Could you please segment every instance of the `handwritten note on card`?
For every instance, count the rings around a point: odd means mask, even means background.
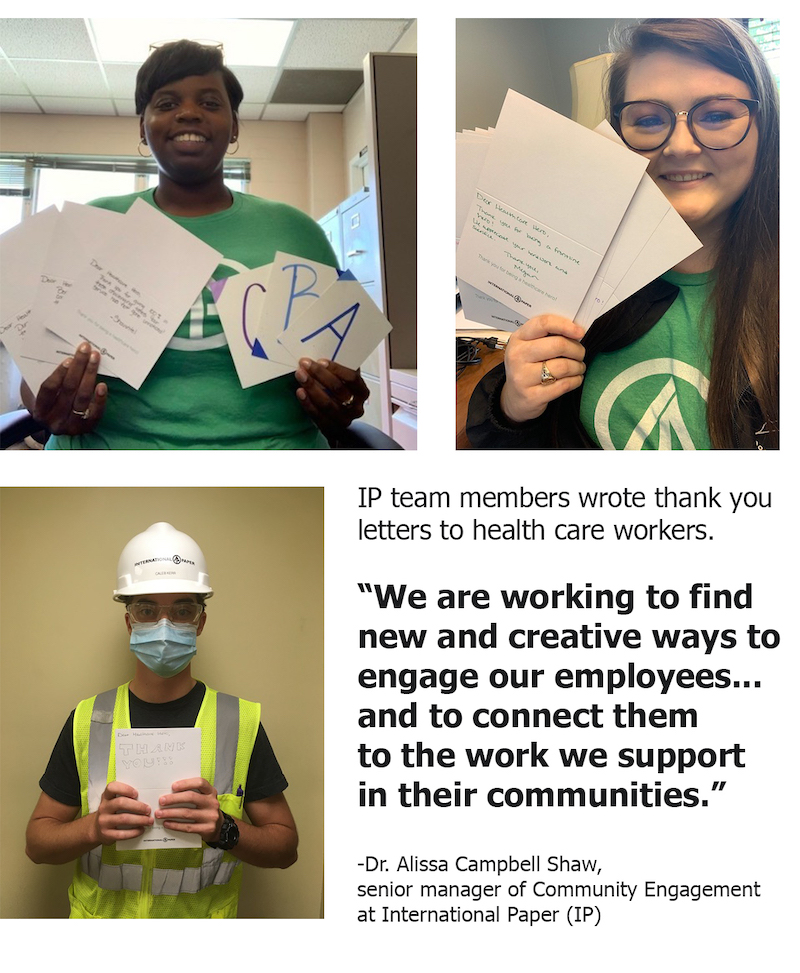
[[[117,729],[115,745],[116,779],[137,788],[139,800],[149,805],[154,812],[159,806],[159,797],[172,792],[172,784],[179,780],[201,776],[201,729],[197,727],[153,728]],[[201,847],[202,841],[198,834],[171,831],[163,827],[163,819],[155,819],[155,823],[140,836],[116,842],[117,848],[123,850],[172,849]]]
[[[530,316],[538,302],[546,301],[556,306],[565,306],[570,303],[572,294],[589,287],[601,258],[597,253],[553,229],[478,190],[471,220],[465,228],[465,236],[471,232],[492,242],[492,249],[484,248],[480,255],[490,293],[511,307],[511,301]]]
[[[551,311],[572,318],[577,312],[600,265],[603,256],[644,173],[648,161],[514,91],[508,92],[486,155],[459,244],[457,256],[458,277],[527,317]]]
[[[85,339],[102,352],[101,372],[106,365],[119,377],[135,388],[139,388],[221,259],[220,254],[141,199],[137,199],[125,215],[122,231],[92,254],[89,266],[63,300],[53,330],[75,345]]]

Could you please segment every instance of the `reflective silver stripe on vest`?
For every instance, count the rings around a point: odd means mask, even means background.
[[[202,865],[198,867],[179,869],[153,869],[151,890],[153,895],[176,895],[180,893],[195,893],[210,886],[227,884],[231,879],[235,869],[242,864],[238,861],[223,861],[224,851],[204,846]]]
[[[110,865],[102,861],[102,847],[98,846],[81,857],[81,868],[83,872],[95,881],[100,888],[111,891],[140,891],[142,882],[142,865],[132,864]]]
[[[218,794],[235,793],[233,777],[237,755],[239,732],[239,697],[217,692],[216,732],[215,785]]]
[[[88,750],[88,783],[87,792],[89,812],[97,811],[103,793],[106,787],[113,729],[113,719],[117,690],[109,690],[96,696],[91,717]]]
[[[115,689],[97,695],[93,707],[90,725],[87,764],[87,799],[90,813],[97,810],[106,786],[113,733],[113,717],[117,694]],[[143,866],[137,864],[111,865],[102,861],[102,846],[98,846],[81,857],[81,870],[96,882],[100,888],[111,891],[141,891]]]
[[[96,696],[91,718],[88,752],[88,803],[90,813],[97,810],[107,782],[113,730],[113,719],[117,690],[110,690]],[[227,884],[241,863],[237,861],[223,861],[224,851],[204,846],[201,866],[182,869],[152,869],[152,895],[175,895],[182,892],[195,893],[210,886]],[[215,786],[218,793],[234,793],[233,779],[238,748],[239,724],[239,697],[217,692],[215,772]],[[110,865],[102,861],[102,845],[81,856],[81,869],[103,889],[114,891],[141,891],[143,866],[136,864]]]

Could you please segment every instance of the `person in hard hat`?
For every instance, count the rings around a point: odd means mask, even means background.
[[[206,622],[205,601],[213,595],[203,553],[191,537],[166,523],[154,524],[131,540],[121,554],[114,600],[122,602],[137,670],[131,682],[82,701],[68,718],[40,782],[42,793],[28,825],[26,853],[35,863],[77,862],[70,892],[70,918],[235,918],[243,862],[263,867],[288,867],[296,861],[298,838],[292,814],[283,792],[288,785],[260,721],[260,705],[213,690],[192,676],[191,663]],[[201,728],[202,750],[200,776],[175,781],[156,807],[139,800],[136,789],[115,777],[115,731],[135,727],[195,727]],[[203,840],[200,848],[133,851],[120,849],[116,842],[143,835],[158,820],[169,833],[194,833]]]

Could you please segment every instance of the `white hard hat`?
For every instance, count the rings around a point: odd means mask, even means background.
[[[197,593],[209,598],[213,595],[203,554],[196,542],[186,534],[177,530],[168,523],[162,522],[152,525],[145,531],[132,538],[122,551],[118,565],[118,588],[114,592],[114,600],[122,601],[127,597],[142,594],[175,593]]]

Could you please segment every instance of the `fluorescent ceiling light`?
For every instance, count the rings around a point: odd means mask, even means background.
[[[142,64],[150,52],[150,45],[186,38],[193,40],[223,45],[225,64],[235,66],[271,67],[279,64],[294,24],[294,20],[159,19],[92,19],[87,21],[88,28],[94,37],[101,61]]]

